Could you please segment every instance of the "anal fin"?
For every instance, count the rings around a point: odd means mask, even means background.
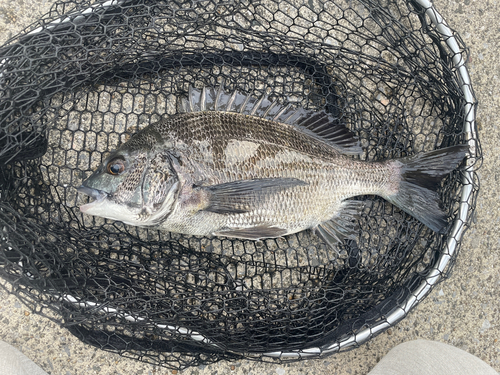
[[[328,221],[322,223],[314,228],[317,235],[326,242],[329,246],[337,251],[337,245],[347,239],[354,240],[356,239],[359,231],[359,218],[362,212],[370,203],[366,201],[347,200],[342,203],[342,207],[337,215]]]

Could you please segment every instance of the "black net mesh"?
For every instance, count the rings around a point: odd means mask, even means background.
[[[317,357],[356,346],[399,321],[452,265],[460,243],[460,236],[473,212],[478,177],[463,166],[446,178],[439,193],[453,222],[447,234],[439,235],[379,197],[364,197],[374,202],[362,215],[358,240],[344,242],[338,255],[308,232],[259,242],[195,237],[143,229],[81,214],[78,207],[86,200],[75,189],[98,166],[105,155],[138,130],[177,111],[177,103],[190,87],[217,86],[223,81],[227,91],[235,89],[259,97],[267,90],[279,102],[291,101],[304,108],[325,109],[356,133],[362,143],[365,160],[381,160],[468,142],[472,147],[469,169],[481,158],[473,122],[474,98],[463,94],[468,84],[460,75],[459,60],[467,57],[451,48],[450,37],[461,52],[465,48],[457,35],[444,32],[433,9],[426,9],[419,1],[375,0],[190,1],[116,0],[98,3],[59,1],[41,21],[0,48],[0,272],[4,286],[39,313],[47,313],[87,344],[174,369],[227,359],[250,358],[265,360],[276,356],[282,360]]]

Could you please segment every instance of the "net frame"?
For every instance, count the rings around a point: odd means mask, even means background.
[[[415,306],[427,296],[446,273],[446,269],[457,250],[457,246],[460,241],[465,230],[469,211],[474,204],[473,186],[474,174],[477,157],[477,136],[475,122],[475,109],[476,103],[469,74],[461,51],[452,31],[441,15],[429,0],[414,0],[421,6],[426,9],[426,14],[444,38],[453,55],[453,61],[462,82],[461,88],[467,103],[464,107],[464,112],[466,116],[464,127],[468,137],[467,142],[470,148],[471,157],[467,162],[468,167],[465,172],[463,179],[462,199],[459,214],[455,219],[452,231],[446,244],[446,249],[434,263],[433,268],[425,280],[416,287],[408,297],[403,306],[398,306],[386,314],[386,321],[364,329],[344,340],[331,343],[323,347],[309,348],[303,351],[273,352],[264,354],[274,357],[305,357],[338,352],[353,346],[358,346],[362,344],[400,322]]]
[[[480,154],[475,127],[475,100],[466,66],[463,52],[452,31],[430,1],[423,0],[415,0],[410,2],[420,6],[436,28],[450,50],[455,67],[461,83],[461,88],[467,104],[463,108],[466,119],[464,128],[470,149],[470,156],[467,161],[467,168],[464,172],[459,213],[455,219],[453,227],[446,243],[446,248],[434,263],[432,269],[424,281],[414,286],[406,298],[403,305],[386,306],[381,310],[386,319],[366,328],[358,329],[356,333],[339,340],[334,340],[315,347],[308,347],[297,350],[286,350],[257,353],[245,353],[245,355],[258,358],[267,357],[285,359],[299,359],[322,356],[349,349],[360,345],[394,325],[405,317],[433,288],[449,271],[449,265],[454,258],[464,231],[467,226],[474,204],[476,184],[474,174],[475,167],[480,159]],[[49,28],[69,22],[76,24],[92,13],[104,8],[109,9],[122,5],[127,1],[113,0],[93,5],[83,10],[52,21],[44,27]],[[210,340],[197,331],[178,326],[157,326],[161,329],[171,329],[196,341],[210,344]],[[122,317],[131,321],[137,321],[137,317],[126,314]],[[72,301],[70,296],[59,296],[72,303],[80,303],[76,299]],[[108,313],[116,313],[114,309],[105,307],[102,311]],[[26,34],[34,35],[42,29],[38,28]],[[234,352],[235,357],[239,357],[242,353]],[[1,64],[6,64],[4,59]]]

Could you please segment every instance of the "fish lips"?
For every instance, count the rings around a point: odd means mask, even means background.
[[[108,193],[107,193],[103,191],[88,187],[84,185],[81,185],[81,186],[77,188],[77,191],[93,198],[95,198],[95,200],[87,204],[83,205],[80,207],[80,211],[84,213],[86,212],[92,207],[97,204],[101,202],[106,198],[108,197]]]

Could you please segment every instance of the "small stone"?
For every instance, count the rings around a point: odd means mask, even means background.
[[[285,373],[285,369],[280,367],[279,366],[276,370],[276,373],[279,375],[284,375]]]
[[[481,327],[480,332],[482,333],[490,328],[491,328],[491,324],[486,318],[483,322],[483,323]]]

